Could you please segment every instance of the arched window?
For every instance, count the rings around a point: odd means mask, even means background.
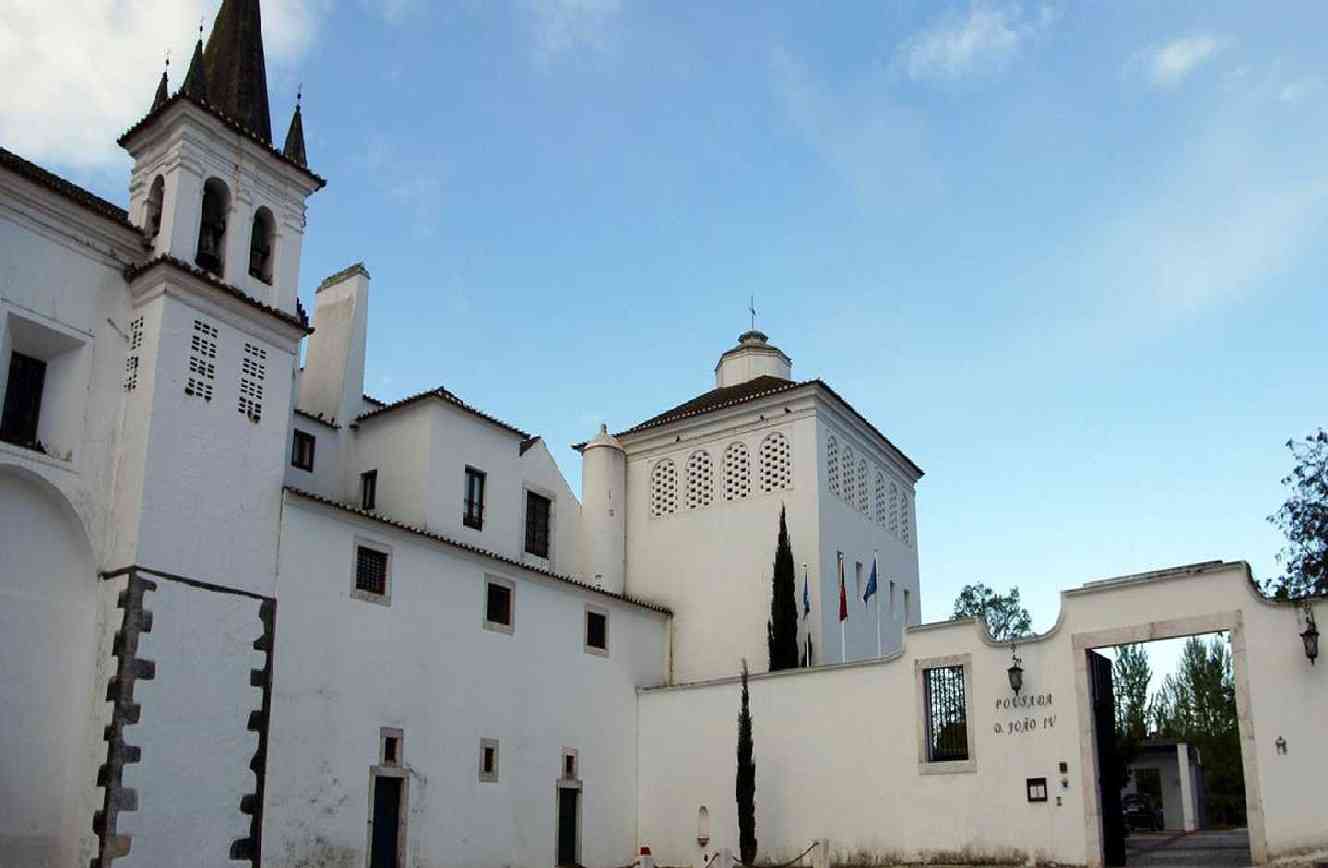
[[[269,285],[272,283],[273,275],[272,265],[275,242],[275,221],[272,213],[267,207],[260,207],[255,211],[252,228],[249,267],[249,275]]]
[[[224,182],[216,178],[209,178],[204,184],[201,217],[196,262],[201,269],[222,277],[224,269],[224,245],[227,217],[230,206],[229,192]]]
[[[865,458],[860,460],[858,469],[857,488],[857,506],[859,511],[865,515],[869,515],[868,487],[869,483],[869,471],[868,464]]]
[[[724,456],[724,498],[730,501],[747,497],[750,492],[750,477],[749,454],[746,445],[741,442],[734,442],[727,447]]]
[[[840,495],[840,477],[839,448],[837,438],[832,435],[827,440],[827,475],[829,491],[835,495]]]
[[[651,509],[652,515],[657,517],[676,512],[677,508],[677,475],[676,468],[672,460],[666,459],[656,464],[652,471],[651,480]]]
[[[847,504],[852,505],[856,488],[855,459],[852,449],[845,445],[843,452],[843,484],[841,492],[842,498]]]
[[[159,174],[152,183],[145,207],[144,229],[149,238],[155,239],[160,231],[161,227],[164,193],[164,179]]]
[[[897,484],[892,481],[889,485],[888,503],[889,509],[888,529],[891,534],[898,535],[899,531],[899,526],[898,522],[899,516],[899,493]]]
[[[884,473],[877,471],[875,478],[875,520],[878,525],[885,526],[887,521],[887,491]]]
[[[697,450],[689,456],[687,464],[687,505],[689,509],[707,507],[712,503],[713,485],[712,463],[708,452],[704,450]]]
[[[780,432],[775,432],[768,435],[761,444],[759,457],[760,463],[760,482],[763,493],[789,488],[792,480],[791,467],[791,450],[788,439]]]

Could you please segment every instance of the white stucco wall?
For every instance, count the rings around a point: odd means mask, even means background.
[[[737,672],[744,657],[755,672],[768,668],[767,622],[770,616],[771,582],[781,506],[786,507],[791,546],[797,574],[797,601],[801,615],[802,562],[810,562],[814,588],[819,526],[817,515],[815,425],[811,401],[807,396],[712,413],[694,420],[622,438],[627,452],[627,593],[664,603],[674,611],[673,680],[684,681],[718,677]],[[759,451],[762,440],[777,431],[788,439],[792,452],[792,485],[788,488],[763,493],[759,477]],[[748,497],[731,501],[724,498],[724,451],[735,441],[747,445],[751,489]],[[698,450],[709,452],[714,489],[709,507],[687,508],[688,457]],[[678,510],[671,514],[651,515],[651,475],[658,462],[672,460],[678,479]],[[813,591],[813,619],[824,603]],[[823,642],[814,638],[817,656],[823,654]]]
[[[155,663],[155,678],[136,682],[134,699],[142,707],[140,722],[125,727],[126,742],[143,747],[140,762],[124,766],[122,785],[138,791],[138,810],[119,813],[116,833],[131,836],[131,853],[114,863],[121,867],[227,863],[231,842],[249,835],[249,817],[240,812],[241,797],[256,790],[256,778],[249,766],[259,740],[247,727],[250,712],[261,707],[261,690],[250,685],[250,670],[263,668],[264,655],[251,647],[264,631],[259,616],[260,600],[234,594],[219,593],[148,575],[157,588],[144,594],[144,608],[153,614],[152,630],[139,634],[138,657]]]
[[[1100,864],[1095,760],[1084,649],[1231,627],[1252,842],[1256,860],[1328,846],[1321,807],[1314,795],[1328,770],[1328,756],[1315,748],[1328,707],[1327,674],[1304,659],[1295,609],[1266,602],[1252,589],[1245,564],[1208,564],[1066,592],[1058,626],[1043,638],[1020,644],[1026,695],[1051,697],[1050,703],[1026,711],[997,704],[1011,696],[1006,674],[1010,650],[989,645],[973,621],[910,628],[897,659],[758,677],[751,685],[757,777],[757,834],[764,856],[775,860],[799,853],[812,839],[828,836],[842,854],[857,850],[900,852],[974,850],[994,854],[1012,851],[1073,864]],[[696,815],[701,804],[710,810],[715,847],[736,846],[733,751],[739,688],[730,681],[641,693],[639,821],[642,843],[653,846],[661,864],[697,864]],[[971,660],[973,771],[928,775],[918,763],[921,702],[914,671],[918,661],[963,654]],[[1047,777],[1051,799],[1045,804],[1026,803],[1024,785],[1029,777]],[[1288,739],[1288,755],[1275,754],[1278,735]]]
[[[411,866],[548,865],[554,860],[555,786],[563,747],[577,749],[583,784],[582,863],[593,866],[626,865],[635,853],[637,727],[635,685],[663,681],[668,626],[665,616],[289,495],[283,514],[273,715],[270,737],[264,849],[265,865],[364,865],[371,765],[377,764],[380,726],[401,728],[409,780],[408,850]],[[353,547],[357,538],[390,548],[390,606],[351,598]],[[485,575],[495,575],[515,583],[514,632],[487,631],[482,625]],[[610,615],[609,657],[585,653],[583,631],[586,605],[602,606]],[[500,741],[500,782],[482,784],[477,777],[481,737]]]

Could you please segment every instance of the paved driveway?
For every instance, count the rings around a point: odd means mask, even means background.
[[[1148,866],[1152,868],[1200,868],[1251,865],[1248,832],[1244,828],[1232,830],[1206,830],[1188,833],[1170,832],[1151,833],[1134,831],[1127,839],[1127,867]]]

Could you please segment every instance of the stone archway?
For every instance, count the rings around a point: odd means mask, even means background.
[[[95,782],[90,761],[87,733],[94,713],[97,634],[97,580],[93,553],[86,534],[70,503],[50,483],[21,468],[0,465],[0,708],[5,708],[5,725],[0,728],[0,851],[17,864],[38,866],[73,865],[80,859],[79,839],[91,836],[90,813],[86,810]]]

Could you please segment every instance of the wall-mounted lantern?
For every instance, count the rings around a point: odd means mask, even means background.
[[[1012,645],[1012,664],[1007,670],[1010,686],[1014,693],[1018,695],[1022,689],[1023,683],[1023,673],[1022,662],[1020,658],[1017,654],[1017,646]]]
[[[703,805],[698,809],[697,828],[697,843],[702,848],[706,848],[710,841],[710,819],[708,809]]]
[[[1306,612],[1307,628],[1300,634],[1304,645],[1304,651],[1313,666],[1319,653],[1318,645],[1319,635],[1312,608],[1307,603]]]

